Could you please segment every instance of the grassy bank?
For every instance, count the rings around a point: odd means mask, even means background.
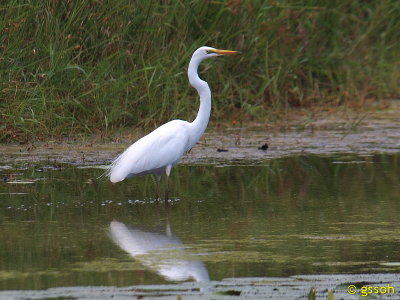
[[[187,82],[186,68],[193,50],[203,45],[241,50],[244,55],[205,62],[202,69],[213,90],[213,120],[265,121],[271,118],[271,112],[285,108],[321,104],[337,105],[371,98],[376,99],[400,97],[400,62],[400,2],[395,0],[369,1],[338,0],[270,1],[144,1],[120,0],[98,1],[75,1],[37,0],[27,1],[7,0],[0,3],[0,25],[2,32],[0,39],[0,141],[10,141],[68,136],[80,133],[84,134],[97,133],[106,135],[124,127],[151,129],[172,118],[193,119],[198,107],[197,95]]]

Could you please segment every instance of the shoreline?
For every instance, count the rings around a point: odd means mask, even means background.
[[[209,128],[193,149],[185,154],[181,163],[192,164],[212,164],[240,160],[249,162],[295,155],[304,155],[308,154],[325,155],[340,153],[367,155],[377,153],[391,153],[400,151],[400,101],[393,100],[387,108],[373,111],[339,111],[331,112],[327,110],[318,112],[314,111],[309,116],[305,110],[298,111],[297,115],[288,117],[286,121],[277,122],[275,126],[257,123],[248,123],[243,126],[227,124]],[[70,139],[61,141],[36,142],[24,144],[1,144],[0,151],[4,163],[37,162],[47,161],[80,165],[95,165],[108,164],[115,156],[143,134],[138,132],[135,134],[120,134],[115,136],[113,140],[105,141],[98,136],[83,137],[82,139]],[[268,146],[267,151],[259,149],[264,145]]]

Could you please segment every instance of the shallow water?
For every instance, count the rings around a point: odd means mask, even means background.
[[[20,163],[16,165],[0,165],[0,225],[0,290],[42,289],[65,286],[109,286],[120,287],[146,284],[167,284],[189,279],[220,281],[227,278],[268,277],[284,277],[303,274],[396,273],[400,271],[400,254],[399,247],[400,225],[398,218],[400,214],[400,154],[367,155],[363,156],[338,154],[327,157],[309,155],[247,162],[242,160],[234,165],[179,165],[172,172],[170,200],[167,206],[154,200],[155,186],[153,179],[148,176],[112,185],[104,179],[97,179],[104,171],[97,166],[82,166],[52,163]]]

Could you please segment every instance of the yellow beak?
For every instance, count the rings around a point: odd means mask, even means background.
[[[226,50],[222,50],[217,49],[213,50],[210,50],[210,51],[220,55],[227,55],[237,54],[241,53],[238,51]]]

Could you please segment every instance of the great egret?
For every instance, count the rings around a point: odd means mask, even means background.
[[[151,270],[156,272],[165,278],[172,281],[183,281],[191,279],[201,282],[206,282],[210,281],[208,272],[203,263],[200,261],[192,259],[193,257],[179,238],[173,234],[168,222],[165,233],[159,232],[154,232],[133,227],[117,221],[111,221],[110,228],[111,237],[118,246]]]
[[[198,74],[198,66],[203,60],[223,55],[229,55],[238,53],[237,51],[216,49],[211,47],[204,46],[197,49],[193,54],[188,67],[188,76],[190,84],[197,90],[200,98],[200,105],[197,116],[193,122],[189,122],[182,120],[173,120],[159,127],[133,144],[114,160],[109,168],[108,175],[112,183],[116,183],[124,180],[124,179],[147,174],[154,174],[157,176],[158,190],[162,174],[165,171],[166,177],[165,200],[168,200],[168,183],[171,170],[179,161],[184,153],[192,148],[200,138],[206,129],[209,120],[211,109],[211,91],[207,82],[201,79]]]

